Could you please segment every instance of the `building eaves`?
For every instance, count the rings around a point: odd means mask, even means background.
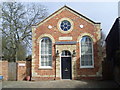
[[[54,12],[54,13],[50,15],[40,22],[36,24],[35,24],[31,26],[36,26],[43,22],[52,16],[56,13],[63,9],[64,8],[66,8],[72,11],[80,16],[81,16],[86,19],[95,24],[102,24],[98,22],[97,23],[83,15],[74,10],[69,7],[65,5],[66,6],[64,6],[58,10]]]

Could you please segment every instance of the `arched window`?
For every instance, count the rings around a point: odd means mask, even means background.
[[[88,36],[83,36],[81,40],[81,58],[80,62],[81,60],[80,64],[81,66],[79,67],[84,68],[88,68],[93,67],[93,62],[94,64],[93,57],[93,43],[92,39]]]
[[[51,67],[52,65],[52,43],[51,39],[47,37],[43,37],[40,42],[40,67]]]

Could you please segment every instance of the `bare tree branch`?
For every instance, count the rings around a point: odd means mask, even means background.
[[[31,28],[32,24],[36,24],[34,23],[38,22],[43,19],[47,16],[47,9],[43,8],[46,7],[38,4],[39,3],[28,3],[28,5],[26,4],[15,2],[3,2],[2,9],[2,27],[1,29],[3,33],[3,37],[5,41],[4,42],[3,51],[4,57],[5,55],[8,59],[12,59],[11,58],[15,60],[17,57],[17,59],[21,57],[21,56],[19,55],[23,55],[22,57],[24,57],[27,52],[27,50],[30,50],[31,48],[32,33]],[[29,49],[24,47],[27,47],[25,46],[29,47]],[[19,53],[18,55],[15,53]],[[21,54],[22,53],[24,54]]]

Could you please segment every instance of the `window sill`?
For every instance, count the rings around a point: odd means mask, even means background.
[[[40,70],[50,70],[54,68],[51,67],[39,67]]]
[[[95,67],[93,66],[83,66],[79,67],[85,69],[83,68],[87,69],[90,69]]]

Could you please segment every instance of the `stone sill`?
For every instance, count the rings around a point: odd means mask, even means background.
[[[54,68],[50,67],[52,68],[45,67],[47,68],[43,67],[40,67],[37,69],[42,70],[52,70]]]

